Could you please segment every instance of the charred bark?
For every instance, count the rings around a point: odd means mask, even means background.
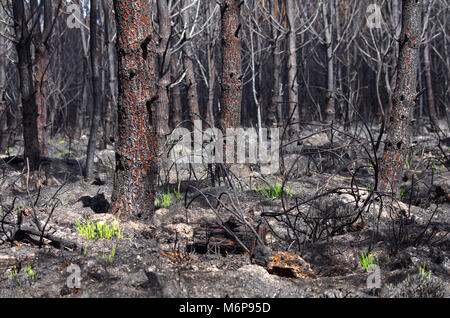
[[[222,54],[222,68],[221,85],[222,89],[221,102],[220,127],[224,132],[228,128],[236,128],[240,126],[241,120],[241,107],[243,79],[241,61],[241,42],[240,33],[241,29],[240,14],[240,1],[232,0],[224,0],[221,4],[221,11],[222,15],[221,22]]]
[[[38,119],[38,110],[35,97],[35,89],[34,85],[31,52],[32,35],[27,25],[27,19],[25,13],[25,9],[23,0],[13,1],[13,7],[14,25],[16,40],[16,46],[18,61],[17,65],[18,69],[20,84],[20,89],[22,104],[23,127],[24,147],[24,157],[26,162],[28,159],[28,165],[31,171],[36,171],[39,167],[41,154],[39,142]]]
[[[154,200],[157,171],[157,127],[155,118],[157,113],[157,95],[155,77],[154,59],[155,52],[150,7],[147,1],[141,0],[132,1],[114,0],[114,4],[118,34],[117,41],[117,52],[119,64],[118,132],[118,140],[116,144],[116,167],[112,200],[112,213],[124,216],[151,218],[154,212]]]
[[[397,78],[393,102],[393,108],[388,123],[384,154],[381,160],[379,170],[379,182],[381,191],[388,191],[397,192],[398,182],[403,170],[403,166],[407,156],[410,140],[412,121],[417,93],[417,71],[419,63],[419,49],[421,41],[421,34],[422,26],[421,15],[422,7],[420,1],[412,0],[403,0],[402,19],[402,31],[400,39],[400,52],[397,67]]]
[[[102,95],[100,76],[100,58],[97,53],[98,46],[98,34],[99,30],[98,26],[99,0],[91,0],[90,15],[90,50],[91,68],[93,95],[93,104],[91,116],[91,120],[90,133],[87,151],[87,155],[85,171],[85,177],[88,179],[92,179],[93,175],[93,170],[94,158],[97,146],[97,140],[100,117],[101,109],[101,93]]]

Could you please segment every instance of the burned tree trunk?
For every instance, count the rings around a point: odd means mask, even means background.
[[[241,106],[243,81],[241,61],[241,44],[240,33],[241,29],[240,14],[240,1],[230,0],[225,0],[221,2],[222,24],[221,28],[222,44],[222,72],[221,83],[222,89],[220,123],[220,128],[224,131],[228,128],[236,128],[240,126],[241,120]]]
[[[183,46],[183,59],[184,67],[186,71],[186,75],[185,80],[187,90],[188,98],[189,112],[190,120],[193,121],[200,118],[198,96],[197,86],[197,82],[195,78],[194,65],[194,53],[189,35],[187,36],[189,42]],[[188,31],[189,23],[189,11],[185,10],[181,16],[185,31],[188,35],[190,32]],[[189,1],[184,1],[185,6],[189,5]]]
[[[380,162],[379,173],[378,177],[381,191],[390,191],[397,192],[398,180],[400,178],[410,142],[410,138],[413,113],[417,96],[417,71],[419,63],[419,48],[421,40],[421,16],[422,6],[420,1],[414,0],[403,0],[402,19],[402,31],[400,39],[400,52],[397,67],[397,81],[394,94],[393,107],[387,127],[384,154]]]
[[[110,24],[110,12],[111,8],[110,5],[110,1],[102,0],[102,4],[104,13],[105,34],[104,35],[106,43],[107,48],[108,60],[108,76],[109,90],[110,94],[106,98],[104,106],[104,139],[105,143],[110,143],[113,135],[112,122],[112,114],[116,109],[117,96],[116,89],[117,91],[116,84],[117,80],[116,75],[115,47],[114,37],[111,33],[112,27]]]
[[[181,93],[180,86],[178,85],[174,85],[171,90],[172,92],[171,96],[172,98],[171,124],[173,128],[177,127],[177,126],[182,120],[182,106]],[[175,55],[172,55],[171,60],[171,64],[172,82],[176,82],[178,75],[177,63],[177,59]]]
[[[170,134],[169,121],[169,89],[171,82],[170,66],[171,62],[170,44],[171,30],[171,25],[169,11],[169,4],[167,0],[161,0],[157,2],[159,26],[159,34],[160,40],[157,48],[159,69],[158,91],[159,99],[159,104],[157,118],[158,116],[158,133],[159,139],[158,141],[160,154],[164,156],[163,149],[166,137]]]
[[[154,210],[154,195],[157,171],[157,127],[155,117],[157,113],[157,95],[155,79],[154,58],[155,53],[151,17],[150,6],[147,1],[141,0],[130,1],[120,0],[114,0],[114,4],[118,36],[117,41],[117,50],[119,65],[118,133],[118,140],[116,146],[116,167],[112,200],[112,213],[124,216],[152,218]]]
[[[429,114],[430,119],[433,125],[438,125],[436,109],[436,106],[434,98],[432,81],[431,70],[431,65],[430,48],[428,43],[425,44],[424,55],[425,77],[426,81],[427,95]]]
[[[325,33],[325,43],[327,51],[327,104],[325,110],[325,123],[330,124],[335,120],[335,112],[336,114],[335,105],[335,89],[334,66],[334,57],[332,41],[333,39],[332,34],[333,25],[331,17],[334,6],[333,0],[330,3],[330,10],[328,10],[328,4],[322,3],[323,14]]]
[[[47,155],[47,110],[46,103],[48,92],[47,93],[48,79],[48,71],[47,42],[51,32],[52,26],[52,4],[50,0],[46,0],[43,2],[44,12],[44,22],[43,31],[41,31],[40,23],[33,24],[33,35],[35,66],[35,97],[38,110],[38,116],[37,121],[41,154],[45,156]],[[30,1],[34,17],[33,21],[39,21],[41,16],[39,7],[36,0]]]
[[[35,90],[33,76],[31,52],[31,46],[32,36],[27,25],[27,19],[25,13],[24,0],[13,1],[13,7],[14,25],[16,40],[16,45],[18,61],[17,65],[18,69],[20,84],[20,90],[22,102],[23,129],[24,143],[24,157],[28,162],[29,167],[31,171],[36,171],[39,167],[41,153],[38,136],[39,136],[38,125],[38,111],[35,96]]]
[[[101,109],[101,97],[100,66],[100,58],[97,54],[99,30],[98,25],[99,4],[99,0],[91,0],[90,15],[90,48],[91,68],[93,95],[93,105],[92,109],[90,133],[87,151],[87,155],[85,171],[85,177],[90,180],[93,176],[93,166],[95,153],[97,145],[97,140],[100,117]]]
[[[8,113],[5,95],[6,93],[6,87],[7,83],[6,78],[6,64],[7,60],[6,57],[7,51],[6,44],[7,40],[0,35],[0,152],[4,153],[8,146],[8,136],[7,113]],[[5,9],[0,7],[0,20],[7,21],[7,15]],[[4,23],[0,23],[0,34],[5,34],[7,29],[6,25]]]
[[[272,91],[271,101],[268,108],[267,125],[272,126],[277,124],[282,125],[283,123],[282,113],[282,109],[281,68],[281,38],[280,33],[277,28],[272,24],[270,25],[273,44],[272,45],[273,69],[273,78],[272,82],[273,86]],[[276,0],[270,4],[270,9],[272,14],[278,19],[280,18],[279,6]]]
[[[214,109],[216,82],[216,63],[215,59],[216,55],[216,32],[218,23],[214,22],[208,27],[207,38],[209,44],[207,48],[208,74],[208,99],[206,111],[206,119],[210,127],[214,127],[215,123],[215,116]],[[212,16],[214,11],[214,5],[211,1],[209,4],[208,16]]]
[[[298,104],[298,91],[297,62],[296,42],[295,23],[295,11],[294,0],[286,0],[286,11],[289,29],[288,30],[288,51],[289,55],[288,64],[288,81],[289,103],[289,114],[291,121],[289,128],[289,132],[290,138],[294,138],[295,135],[298,131],[298,123],[299,119]]]

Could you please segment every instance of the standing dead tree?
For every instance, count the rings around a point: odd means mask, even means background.
[[[100,79],[100,62],[97,50],[99,45],[98,22],[99,11],[100,4],[99,0],[91,0],[90,15],[90,47],[91,69],[92,78],[93,98],[93,104],[91,116],[91,125],[87,153],[85,172],[85,177],[90,180],[93,176],[93,166],[95,153],[97,145],[97,140],[100,117],[101,112],[102,94]]]
[[[112,212],[124,216],[152,218],[154,210],[154,200],[157,171],[157,126],[156,122],[157,106],[157,97],[155,73],[155,47],[151,16],[151,6],[144,0],[127,1],[123,0],[114,0],[118,36],[117,43],[117,52],[119,64],[118,132],[118,139],[116,145],[116,166],[112,199]]]
[[[418,96],[417,91],[417,72],[419,61],[419,49],[421,44],[422,20],[422,6],[421,2],[414,0],[403,0],[402,17],[402,32],[400,38],[400,53],[397,65],[397,80],[394,95],[393,109],[388,122],[385,145],[384,154],[381,160],[378,175],[381,191],[397,192],[398,181],[401,175],[406,158],[410,143],[410,136],[415,103]]]
[[[222,38],[222,70],[221,85],[222,89],[221,106],[220,127],[224,132],[226,128],[235,128],[240,126],[241,120],[241,106],[243,81],[241,59],[241,46],[240,33],[241,29],[240,14],[240,10],[241,4],[233,0],[225,0],[221,2],[222,22],[221,34]]]
[[[27,17],[23,0],[13,1],[13,12],[15,35],[15,42],[18,59],[17,67],[18,67],[20,83],[20,90],[22,102],[23,128],[24,146],[24,158],[28,163],[31,171],[35,171],[39,168],[41,153],[39,141],[38,120],[38,110],[35,97],[35,85],[33,77],[33,65],[31,53],[32,35],[32,30],[29,29],[29,17]]]

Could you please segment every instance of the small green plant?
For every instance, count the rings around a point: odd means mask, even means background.
[[[403,200],[405,196],[405,192],[403,188],[400,188],[399,191],[399,199],[402,201]]]
[[[157,209],[162,208],[168,208],[171,204],[171,195],[169,187],[167,193],[163,193],[160,197],[155,199],[155,206]]]
[[[64,151],[66,152],[61,152],[57,153],[57,155],[62,157],[67,156],[71,154],[71,151]]]
[[[8,277],[10,280],[14,280],[18,273],[17,267],[14,265],[13,269],[10,272],[8,276]]]
[[[58,141],[58,144],[64,144],[65,142],[65,140],[62,140]]]
[[[5,154],[7,155],[11,154],[14,150],[14,148],[10,147],[5,150]]]
[[[180,191],[181,181],[178,184],[178,186],[176,190],[174,190],[174,193],[178,201],[182,201],[184,198]]]
[[[115,255],[116,249],[115,245],[113,245],[112,250],[108,257],[109,262],[110,262],[114,259]]]
[[[424,262],[424,264],[421,268],[420,266],[419,272],[420,280],[423,286],[426,288],[428,283],[430,282],[431,278],[431,271],[429,271],[427,275],[426,270],[426,262]]]
[[[26,276],[27,276],[33,280],[34,280],[37,274],[37,272],[36,271],[32,269],[31,264],[27,264],[25,267],[25,268],[24,272]]]
[[[411,167],[410,164],[409,160],[406,160],[404,166],[404,167],[406,170],[410,170]]]
[[[259,194],[263,194],[267,198],[271,200],[274,200],[280,197],[283,191],[282,190],[282,185],[277,182],[273,184],[269,184],[266,186],[258,186],[258,188],[254,191]],[[283,192],[291,197],[294,196],[289,187],[285,187]]]
[[[105,222],[98,222],[94,223],[93,221],[86,221],[84,224],[77,220],[75,227],[79,234],[84,237],[88,240],[97,240],[102,238],[105,239],[111,239],[115,237],[122,240],[123,236],[122,231],[116,223],[110,225]]]
[[[361,251],[361,255],[358,258],[358,259],[360,263],[363,267],[366,272],[367,272],[369,268],[373,265],[378,265],[379,267],[379,260],[370,253],[369,252],[365,253],[364,251]]]

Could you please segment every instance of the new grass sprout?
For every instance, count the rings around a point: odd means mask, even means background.
[[[79,234],[84,237],[88,240],[97,240],[102,238],[105,239],[114,239],[112,238],[123,239],[123,234],[117,223],[108,224],[108,223],[100,221],[100,222],[87,221],[83,223],[77,220],[75,227]]]

